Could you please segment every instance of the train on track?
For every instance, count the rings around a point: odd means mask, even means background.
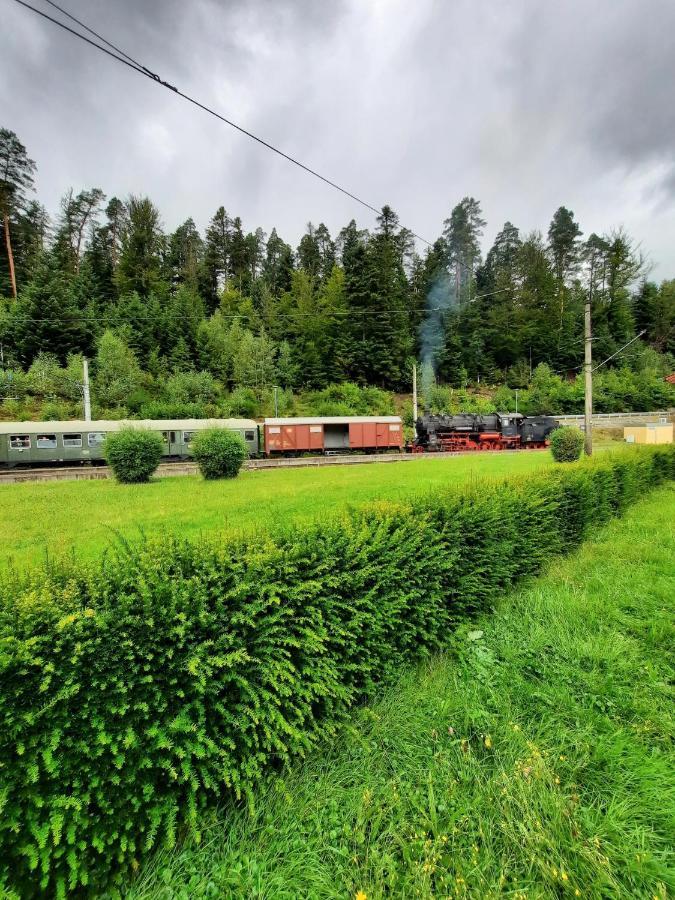
[[[518,414],[468,415],[445,416],[422,415],[416,422],[415,438],[411,443],[405,444],[402,419],[397,416],[371,416],[266,418],[262,425],[251,419],[189,419],[177,420],[0,422],[0,467],[10,467],[103,462],[103,445],[107,434],[129,425],[158,432],[164,443],[163,460],[185,460],[191,456],[190,446],[196,431],[212,427],[226,428],[240,434],[250,457],[292,457],[306,454],[333,455],[356,452],[361,453],[455,451],[536,448],[547,446],[548,436],[558,423],[549,417],[524,417]]]
[[[518,413],[431,415],[427,413],[418,418],[415,424],[416,436],[411,448],[413,452],[438,451],[450,452],[492,450],[541,449],[548,446],[550,433],[560,426],[556,419],[548,416],[523,416]]]

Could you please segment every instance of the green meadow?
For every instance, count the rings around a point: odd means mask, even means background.
[[[232,481],[207,482],[196,476],[157,478],[147,485],[122,485],[110,480],[8,484],[0,485],[0,512],[3,524],[0,551],[0,568],[14,565],[20,569],[41,563],[48,557],[72,554],[85,561],[97,557],[120,536],[133,540],[142,534],[176,533],[193,538],[260,527],[266,529],[290,521],[326,516],[346,505],[376,499],[395,499],[474,479],[491,478],[532,471],[553,464],[549,452],[530,451],[517,454],[478,454],[447,458],[423,456],[413,461],[346,466],[245,471]]]
[[[175,851],[157,855],[128,889],[127,900],[191,900],[226,897],[265,900],[419,898],[643,898],[665,900],[674,891],[672,838],[675,833],[675,755],[673,751],[673,601],[675,597],[675,488],[665,486],[597,533],[573,556],[555,560],[544,575],[508,595],[494,597],[494,609],[457,630],[449,653],[414,671],[354,715],[332,744],[283,775],[249,807],[226,806],[204,823],[200,844],[191,840]],[[438,466],[438,473],[451,471],[457,460]],[[531,457],[518,458],[517,466],[535,463]]]

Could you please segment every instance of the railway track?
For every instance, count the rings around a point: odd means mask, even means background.
[[[286,468],[301,468],[327,466],[340,466],[398,462],[469,455],[465,452],[438,452],[425,454],[415,453],[351,454],[281,459],[266,459],[248,460],[244,465],[244,469],[251,471]],[[0,484],[7,483],[62,481],[71,480],[101,480],[111,477],[109,468],[104,465],[91,466],[80,465],[51,468],[37,468],[15,469],[0,471]],[[195,463],[178,461],[160,464],[155,475],[159,477],[172,477],[197,474],[198,470]],[[514,453],[527,452],[521,450],[501,450],[500,453]],[[530,452],[546,452],[544,451],[526,451]],[[472,456],[477,451],[471,451]]]

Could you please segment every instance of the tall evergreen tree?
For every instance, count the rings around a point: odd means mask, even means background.
[[[482,217],[480,203],[472,197],[466,197],[454,207],[449,218],[445,220],[443,234],[448,254],[448,264],[454,280],[455,296],[460,304],[470,301],[475,270],[480,262],[480,238],[486,222]]]
[[[16,300],[18,292],[11,233],[13,223],[23,209],[27,191],[33,190],[34,179],[33,178],[36,168],[34,161],[27,156],[26,149],[15,133],[5,128],[0,128],[0,214],[3,223],[5,256],[3,260],[12,294]]]
[[[161,229],[159,212],[148,197],[131,196],[126,206],[127,216],[121,236],[121,250],[115,277],[121,294],[136,292],[142,297],[147,297],[152,293],[166,293],[166,284],[162,278],[162,268],[165,243]]]

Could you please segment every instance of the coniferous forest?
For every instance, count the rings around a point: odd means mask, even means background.
[[[431,247],[421,248],[388,205],[383,207],[372,230],[359,229],[354,219],[333,235],[323,223],[310,223],[296,248],[273,229],[268,235],[221,205],[202,234],[190,217],[171,233],[165,230],[156,204],[146,196],[108,197],[98,188],[67,192],[53,217],[39,201],[37,168],[17,135],[0,128],[0,212],[4,229],[0,254],[0,417],[63,418],[79,414],[83,356],[92,362],[94,413],[99,417],[269,414],[275,387],[280,412],[383,412],[392,408],[392,393],[409,393],[414,360],[421,365],[427,402],[440,409],[480,403],[508,407],[519,388],[523,412],[577,412],[582,408],[583,302],[591,293],[595,360],[604,361],[639,334],[640,338],[606,365],[596,378],[596,410],[655,409],[673,405],[673,390],[663,379],[675,366],[675,280],[655,284],[637,243],[621,227],[587,235],[571,210],[561,205],[541,231],[525,234],[506,221],[485,256],[481,251],[485,222],[479,200],[467,196],[449,208],[445,225]]]

